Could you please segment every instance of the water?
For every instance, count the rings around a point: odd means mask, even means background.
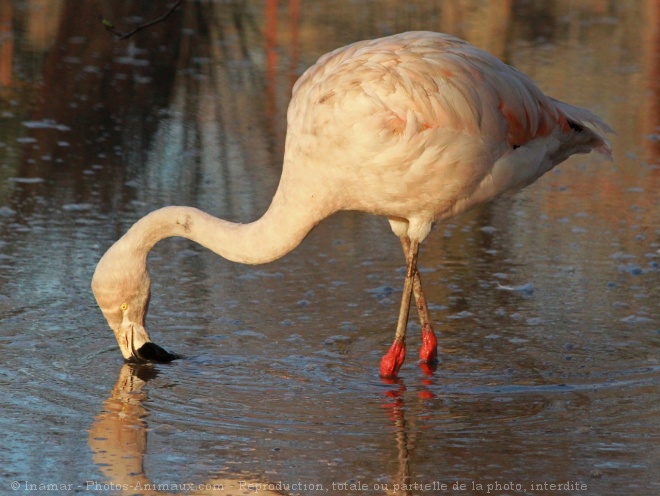
[[[100,27],[99,12],[124,29],[162,14],[160,6],[138,3],[11,1],[0,8],[0,348],[2,493],[43,491],[118,494],[189,493],[330,494],[657,494],[660,490],[656,469],[659,463],[660,221],[657,13],[653,2],[584,5],[513,2],[510,12],[494,4],[469,9],[440,2],[300,2],[255,2],[187,3],[167,21],[120,43]],[[142,215],[165,204],[190,204],[232,221],[252,221],[266,210],[279,178],[288,96],[293,80],[322,53],[351,41],[411,29],[439,29],[465,37],[525,71],[553,96],[593,109],[616,128],[613,163],[594,155],[575,157],[528,189],[438,227],[422,248],[420,264],[441,346],[441,366],[430,376],[416,365],[417,339],[409,339],[409,356],[398,381],[381,381],[377,363],[392,340],[401,288],[403,255],[385,220],[357,213],[341,213],[321,224],[298,249],[280,261],[256,268],[232,264],[183,239],[159,243],[150,259],[154,290],[149,321],[153,341],[188,358],[171,364],[140,368],[125,365],[88,288],[94,266],[106,248]]]

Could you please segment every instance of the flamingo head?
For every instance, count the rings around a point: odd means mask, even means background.
[[[150,280],[146,265],[146,261],[142,264],[132,264],[127,268],[127,258],[119,257],[111,248],[98,264],[92,280],[92,290],[99,306],[110,327],[114,333],[123,356],[126,361],[135,363],[158,362],[168,362],[182,357],[165,350],[151,341],[145,327],[145,319],[148,309],[150,297]]]

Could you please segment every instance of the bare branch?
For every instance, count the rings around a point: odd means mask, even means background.
[[[165,14],[153,20],[138,26],[131,31],[123,33],[117,30],[112,22],[104,18],[101,19],[102,24],[106,30],[111,32],[121,40],[127,39],[136,33],[155,24],[165,21],[181,4],[184,0],[177,0]]]

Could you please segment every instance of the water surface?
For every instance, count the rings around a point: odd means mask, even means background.
[[[94,491],[110,494],[198,493],[371,494],[535,494],[643,495],[660,493],[659,477],[660,214],[658,2],[574,3],[499,2],[470,8],[455,2],[187,2],[166,21],[121,42],[101,28],[99,14],[125,30],[162,14],[162,4],[9,0],[0,7],[0,298],[2,493],[56,483],[59,493]],[[464,37],[525,71],[553,96],[592,109],[615,127],[613,162],[596,155],[574,157],[524,191],[437,227],[421,250],[420,264],[441,346],[441,363],[431,376],[416,364],[418,325],[410,323],[409,356],[397,382],[380,380],[377,363],[393,337],[403,276],[403,254],[385,219],[344,212],[325,221],[290,256],[256,268],[230,263],[183,239],[159,243],[150,259],[154,291],[148,323],[154,341],[188,358],[169,365],[138,367],[125,365],[88,287],[100,255],[139,217],[166,204],[192,205],[232,221],[249,222],[266,210],[280,176],[287,100],[293,82],[320,54],[349,42],[411,29],[441,30]]]

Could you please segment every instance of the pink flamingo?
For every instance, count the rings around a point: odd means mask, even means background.
[[[601,133],[614,131],[593,113],[547,97],[527,76],[464,41],[448,35],[429,32],[411,32],[355,43],[322,56],[295,84],[288,110],[288,127],[281,180],[266,214],[249,224],[230,223],[191,207],[172,206],[156,210],[138,221],[101,257],[92,280],[93,293],[127,361],[168,361],[179,357],[152,343],[144,326],[151,289],[146,257],[153,246],[165,237],[180,236],[193,240],[228,260],[248,264],[263,264],[279,258],[293,250],[319,222],[339,210],[357,210],[385,216],[401,242],[408,262],[394,342],[381,361],[380,375],[395,378],[405,358],[405,338],[411,295],[415,296],[422,329],[421,361],[433,364],[437,359],[437,341],[431,323],[417,266],[418,248],[430,232],[433,223],[454,217],[505,192],[523,188],[572,155],[595,150],[611,158],[611,147]]]

